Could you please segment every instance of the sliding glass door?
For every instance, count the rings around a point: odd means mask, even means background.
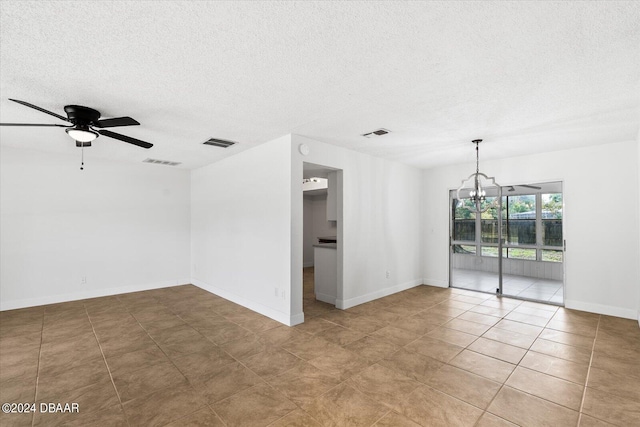
[[[561,182],[516,185],[502,187],[502,196],[499,204],[483,213],[477,213],[468,208],[470,200],[456,200],[456,194],[453,190],[450,195],[451,211],[450,278],[450,286],[460,288],[496,293],[514,297],[558,304],[564,304],[563,194]]]

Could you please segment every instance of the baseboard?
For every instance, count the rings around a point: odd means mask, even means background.
[[[336,305],[336,298],[333,296],[316,292],[315,295],[315,299],[332,305]]]
[[[303,264],[303,268],[314,267],[314,261],[309,261],[311,262],[304,262]]]
[[[335,307],[341,309],[346,309],[368,302],[403,291],[414,287],[419,286],[423,283],[423,279],[416,279],[411,281],[379,290],[368,294],[346,300],[335,299]]]
[[[273,309],[256,302],[237,295],[225,290],[196,279],[192,279],[191,283],[196,286],[209,292],[261,314],[288,326],[293,326],[304,321],[304,318],[300,319],[301,314],[291,316],[288,314]]]
[[[639,316],[636,310],[635,310],[605,305],[565,299],[565,308],[590,312],[600,314],[631,319],[635,319]]]
[[[434,279],[424,278],[423,280],[423,284],[425,285],[439,287],[444,288],[448,288],[449,284],[448,280]]]
[[[304,313],[299,313],[299,314],[291,316],[291,321],[289,326],[293,326],[304,323]]]
[[[135,285],[119,287],[90,290],[86,291],[24,299],[9,301],[0,301],[0,311],[11,310],[30,307],[67,302],[100,297],[157,289],[175,286],[190,283],[190,279],[165,281],[141,285]]]

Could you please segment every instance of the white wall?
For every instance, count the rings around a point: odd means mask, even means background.
[[[83,172],[79,170],[79,156],[72,156],[2,147],[0,158],[0,306],[3,310],[189,283],[190,171],[148,164],[123,163],[90,159]],[[80,282],[86,276],[86,285]]]
[[[342,181],[342,198],[338,198],[338,300],[335,304],[340,308],[348,308],[422,283],[420,228],[422,220],[421,209],[421,170],[412,167],[363,154],[296,135],[292,135],[291,151],[292,183],[300,183],[303,176],[303,161],[343,170],[338,176],[338,182]],[[303,211],[303,200],[302,191],[292,191],[292,255],[291,264],[292,292],[297,293],[292,310],[302,310]],[[310,154],[306,156],[299,154],[298,147],[302,142],[310,147]],[[390,272],[390,279],[385,277],[386,270]]]
[[[638,142],[630,141],[493,161],[481,161],[481,171],[495,177],[498,184],[505,185],[551,181],[563,181],[565,233],[567,248],[565,263],[565,301],[566,307],[628,318],[636,318],[638,314],[638,284],[640,280],[640,248],[638,240],[640,222],[638,198],[629,196],[629,185],[638,182]],[[474,158],[468,164],[438,168],[423,171],[423,194],[425,206],[424,251],[423,263],[425,284],[448,286],[448,248],[449,214],[448,191],[457,187],[462,179],[474,171]]]
[[[291,207],[291,168],[290,135],[269,142],[207,166],[192,171],[191,239],[192,267],[192,283],[223,297],[286,324],[299,323],[302,319],[294,318],[290,310]],[[301,198],[300,184],[301,178],[297,182]]]
[[[304,267],[313,266],[314,260],[314,252],[313,245],[318,243],[318,237],[337,236],[337,229],[336,222],[327,220],[327,195],[317,195],[315,196],[304,196],[304,244],[303,257]]]

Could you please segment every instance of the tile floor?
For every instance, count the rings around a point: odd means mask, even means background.
[[[307,284],[304,292],[306,323],[290,328],[190,285],[0,313],[0,402],[30,402],[79,403],[79,414],[0,414],[0,426],[52,426],[207,426],[421,426],[573,426],[640,425],[640,329],[635,321],[568,310],[559,307],[507,299],[469,291],[421,286],[343,311],[313,300],[312,288]]]
[[[558,280],[542,279],[531,277],[503,274],[503,291],[504,295],[516,296],[522,298],[531,299],[563,305],[564,304],[563,289],[564,291],[563,282]],[[452,274],[452,281],[455,287],[470,290],[494,293],[498,285],[498,277],[497,273],[455,268]]]

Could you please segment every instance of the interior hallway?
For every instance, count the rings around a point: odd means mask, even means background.
[[[0,414],[1,425],[147,426],[151,425],[274,426],[301,425],[422,426],[551,425],[640,425],[640,330],[636,321],[575,311],[468,291],[421,286],[343,311],[311,299],[307,282],[304,294],[306,323],[290,328],[191,285],[10,311],[0,312],[0,390],[2,402],[78,402],[80,414]]]

